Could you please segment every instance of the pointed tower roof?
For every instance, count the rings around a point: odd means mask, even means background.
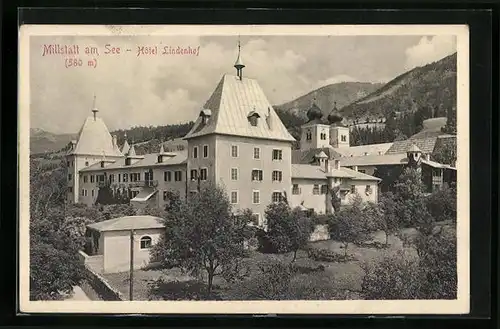
[[[130,148],[130,146],[127,139],[127,135],[125,132],[124,136],[124,140],[125,138],[124,144],[123,144],[121,152],[124,154],[127,154],[129,152]]]
[[[418,146],[414,144],[412,144],[408,150],[407,152],[422,152],[420,148],[418,148]]]
[[[128,150],[127,156],[132,157],[136,156],[136,153],[135,148],[133,143],[130,147],[129,152]]]
[[[165,154],[163,143],[162,141],[160,144],[160,149],[159,154]]]
[[[317,154],[314,156],[319,159],[324,159],[329,158],[323,150],[321,151]]]
[[[113,139],[106,126],[103,120],[97,116],[90,116],[86,119],[79,132],[76,145],[71,153],[73,154],[101,156],[103,153],[107,156],[124,156],[113,144]],[[93,111],[94,115],[98,112],[93,110]]]
[[[201,117],[198,118],[190,132],[183,138],[185,139],[212,134],[218,134],[287,141],[295,141],[279,118],[256,80],[248,78],[241,80],[238,77],[230,75],[224,75],[203,108],[211,110],[212,114],[211,119],[208,124],[204,124]],[[262,118],[269,116],[268,122],[272,122],[272,126],[264,125],[252,126],[249,122],[247,116],[252,111],[256,112]]]

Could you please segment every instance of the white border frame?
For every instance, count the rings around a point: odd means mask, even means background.
[[[467,25],[258,25],[191,25],[146,26],[132,25],[127,26],[39,25],[22,25],[19,31],[19,118],[18,122],[19,162],[19,219],[19,254],[20,312],[57,312],[134,314],[145,313],[186,313],[229,314],[247,313],[256,314],[455,314],[465,314],[469,312],[470,283],[469,262],[469,117],[469,31]],[[29,37],[38,35],[103,36],[151,35],[179,35],[297,35],[455,35],[457,39],[457,142],[457,166],[458,170],[457,183],[457,240],[457,250],[458,288],[456,300],[403,300],[285,301],[127,301],[112,302],[108,301],[79,302],[51,301],[29,301],[29,154],[30,102]]]

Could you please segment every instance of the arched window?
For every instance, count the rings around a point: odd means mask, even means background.
[[[145,236],[141,238],[140,243],[140,248],[143,249],[147,249],[151,247],[152,245],[152,241],[151,237],[147,236]]]

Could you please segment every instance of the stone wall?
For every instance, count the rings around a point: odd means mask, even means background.
[[[96,261],[91,258],[95,257],[86,255],[83,251],[80,251],[79,256],[80,261],[84,264],[84,278],[86,281],[99,296],[102,300],[107,301],[118,301],[125,300],[125,297],[117,290],[112,287],[92,266],[90,261]],[[102,256],[101,258],[101,265],[102,263]]]

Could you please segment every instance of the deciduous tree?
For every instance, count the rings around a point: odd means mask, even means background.
[[[284,252],[293,251],[293,256],[292,263],[296,260],[297,251],[308,243],[313,227],[312,221],[301,211],[298,209],[291,209],[285,202],[280,202],[278,203],[273,203],[268,206],[265,212],[268,224],[267,236],[274,249],[279,252]]]
[[[238,274],[237,270],[241,268],[238,264],[245,255],[244,244],[249,229],[248,225],[251,219],[246,216],[233,216],[231,205],[224,189],[219,186],[208,184],[201,188],[200,192],[190,198],[188,203],[184,200],[180,202],[178,209],[173,209],[166,213],[165,223],[166,233],[162,241],[153,248],[152,256],[157,258],[159,254],[163,263],[167,263],[174,259],[184,271],[195,276],[206,274],[208,296],[212,291],[214,277],[221,276],[229,280]]]

